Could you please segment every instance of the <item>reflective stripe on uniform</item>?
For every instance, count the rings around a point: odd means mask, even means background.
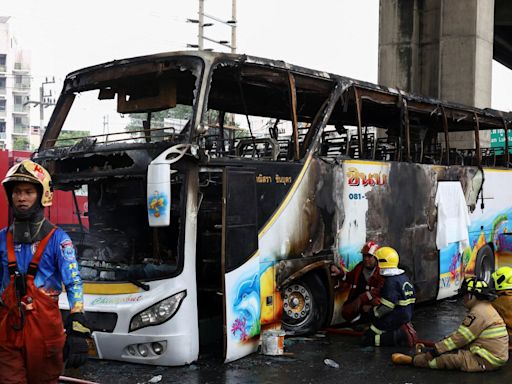
[[[380,335],[384,332],[383,331],[377,328],[372,324],[371,326],[370,324],[370,328],[375,334]]]
[[[487,339],[507,336],[508,334],[507,330],[505,326],[497,326],[499,327],[490,328],[483,331],[481,333],[479,336],[481,338],[487,338]]]
[[[437,369],[438,368],[436,358],[433,359],[428,362],[429,367],[433,369]]]
[[[449,351],[456,349],[457,347],[456,345],[450,337],[449,337],[445,339],[444,338],[443,342],[447,348],[448,352]]]
[[[398,305],[403,306],[407,306],[407,305],[415,303],[416,298],[413,298],[405,300],[400,300],[398,301]]]
[[[478,355],[486,360],[490,363],[495,366],[501,366],[505,364],[507,360],[503,360],[495,356],[490,352],[484,348],[481,347],[477,345],[473,345],[469,348],[471,352]]]
[[[476,338],[469,328],[463,325],[460,325],[457,331],[466,339],[468,343],[476,339]]]
[[[375,333],[374,340],[375,346],[380,346],[381,334],[384,332],[377,328],[372,324],[371,326],[370,324],[370,330],[374,332]]]
[[[395,306],[395,304],[389,301],[384,298],[381,298],[381,304],[382,304],[387,307],[393,309]]]

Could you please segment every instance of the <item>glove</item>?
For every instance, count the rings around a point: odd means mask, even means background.
[[[345,273],[343,269],[336,266],[337,265],[332,264],[330,267],[331,276],[336,276],[342,278],[344,277]]]
[[[91,337],[91,333],[89,328],[86,324],[84,313],[76,312],[78,313],[73,313],[68,316],[65,323],[66,335],[67,335],[64,347],[64,361],[66,361],[66,368],[78,368],[87,362],[88,356],[88,345],[86,339]]]

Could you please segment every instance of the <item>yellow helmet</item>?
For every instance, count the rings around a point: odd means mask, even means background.
[[[512,268],[508,266],[504,266],[495,271],[492,275],[495,285],[495,289],[498,290],[508,290],[512,289]]]
[[[467,293],[471,294],[475,296],[480,300],[492,300],[496,298],[494,291],[489,285],[486,281],[479,279],[476,277],[469,277],[465,278],[459,291],[459,293],[465,294]]]
[[[42,186],[41,203],[42,207],[52,206],[53,190],[51,182],[51,177],[47,170],[40,165],[30,160],[26,159],[10,168],[2,182],[9,202],[11,202],[12,187],[11,183],[18,182],[26,182]]]
[[[397,252],[394,248],[388,247],[380,247],[375,253],[375,257],[377,258],[379,267],[382,269],[398,268],[399,256]]]

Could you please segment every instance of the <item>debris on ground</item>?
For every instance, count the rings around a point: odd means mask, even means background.
[[[324,360],[325,365],[329,366],[336,369],[340,368],[340,365],[335,361],[331,359],[327,358]]]

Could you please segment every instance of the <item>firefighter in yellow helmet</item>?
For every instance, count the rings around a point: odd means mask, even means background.
[[[505,322],[509,337],[509,350],[512,350],[512,268],[508,266],[504,266],[495,271],[492,276],[498,298],[492,302],[493,306]]]
[[[11,167],[2,183],[14,217],[13,225],[0,231],[0,383],[57,383],[63,368],[63,357],[67,359],[68,366],[78,366],[87,360],[87,344],[85,339],[91,333],[86,326],[83,311],[82,283],[78,269],[74,248],[68,235],[61,229],[55,226],[44,217],[44,208],[52,204],[53,194],[50,175],[42,166],[29,160],[25,160]],[[64,284],[70,307],[70,312],[64,328],[58,304],[58,298]]]
[[[380,304],[373,308],[370,328],[363,336],[363,345],[387,346],[400,345],[404,345],[413,346],[417,340],[416,333],[411,323],[413,312],[413,305],[415,302],[415,290],[404,270],[398,268],[399,260],[399,256],[396,250],[390,247],[381,247],[375,253],[380,270],[380,274],[384,277],[384,284],[381,290]]]
[[[508,361],[508,334],[504,322],[490,302],[495,296],[493,290],[485,281],[472,277],[465,280],[461,288],[463,295],[464,304],[469,311],[457,330],[442,340],[436,343],[433,348],[426,348],[422,345],[415,346],[417,353],[414,357],[398,353],[392,354],[392,361],[396,364],[412,364],[419,367],[438,369],[456,369],[469,372],[476,372],[496,370]]]

